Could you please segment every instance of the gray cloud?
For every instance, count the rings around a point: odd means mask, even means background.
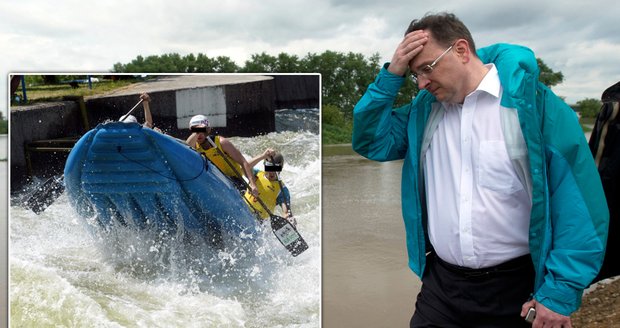
[[[360,52],[368,56],[378,52],[384,61],[389,60],[408,23],[428,12],[450,11],[456,14],[469,26],[479,47],[498,42],[519,43],[531,48],[554,70],[563,72],[566,81],[553,89],[570,103],[586,98],[598,98],[604,88],[620,79],[618,56],[620,52],[620,36],[617,26],[620,9],[612,0],[589,2],[571,0],[565,1],[511,0],[492,3],[481,0],[448,0],[440,2],[345,0],[287,1],[283,0],[257,1],[226,0],[205,2],[197,0],[155,1],[132,1],[110,0],[102,2],[25,0],[18,2],[1,2],[0,7],[0,44],[3,50],[2,73],[18,71],[89,71],[98,72],[110,70],[115,62],[129,62],[138,55],[156,55],[173,52],[183,54],[203,52],[210,56],[228,56],[241,65],[253,54],[264,52],[274,55],[283,52],[303,56],[309,52],[319,53],[326,50]],[[0,109],[6,113],[5,101]],[[0,86],[7,88],[5,79]]]

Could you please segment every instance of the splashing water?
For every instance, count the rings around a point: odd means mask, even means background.
[[[83,220],[73,211],[64,195],[39,216],[20,206],[19,199],[12,199],[10,217],[10,317],[12,326],[131,327],[318,327],[320,320],[320,154],[318,134],[304,131],[294,132],[286,131],[250,138],[230,138],[247,158],[262,153],[267,146],[281,150],[286,160],[281,177],[291,192],[292,207],[301,233],[311,248],[296,258],[291,257],[273,235],[267,224],[263,230],[265,243],[249,250],[241,247],[216,251],[198,242],[187,242],[186,236],[170,235],[146,231],[117,230],[108,235],[92,234]]]

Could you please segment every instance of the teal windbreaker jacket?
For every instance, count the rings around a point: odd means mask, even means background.
[[[478,55],[484,63],[495,63],[503,89],[502,106],[509,108],[501,113],[502,128],[508,152],[516,172],[532,199],[529,239],[530,252],[536,272],[534,298],[553,311],[567,316],[579,308],[583,291],[596,275],[602,264],[606,242],[609,214],[599,176],[581,128],[573,110],[537,79],[539,73],[536,58],[530,49],[515,45],[498,44],[478,50]],[[426,226],[426,209],[423,159],[434,130],[442,116],[443,106],[427,91],[423,90],[406,106],[393,108],[394,100],[405,78],[387,72],[387,63],[354,108],[353,149],[361,155],[372,160],[385,161],[404,159],[402,174],[402,211],[406,231],[409,266],[420,278],[424,272],[429,244]]]

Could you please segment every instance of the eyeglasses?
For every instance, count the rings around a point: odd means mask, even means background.
[[[448,53],[453,47],[455,45],[452,45],[442,53],[438,58],[434,60],[431,64],[423,66],[420,68],[419,72],[412,72],[411,76],[414,83],[418,84],[418,76],[422,76],[427,77],[432,73],[434,68],[442,57]]]
[[[265,159],[264,164],[265,172],[278,172],[282,171],[282,164],[280,163],[274,163],[270,161],[266,160]]]
[[[201,132],[206,133],[207,131],[207,127],[203,127],[193,126],[191,128],[190,126],[190,131],[193,132]]]

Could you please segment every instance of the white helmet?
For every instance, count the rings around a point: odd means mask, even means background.
[[[206,116],[204,115],[195,115],[190,119],[189,126],[190,130],[192,128],[190,127],[198,126],[209,127],[209,122]]]
[[[124,120],[122,115],[121,118],[119,120],[123,118],[122,122],[125,123],[136,123],[138,122],[135,116],[131,115],[126,115],[128,116],[124,118]]]

